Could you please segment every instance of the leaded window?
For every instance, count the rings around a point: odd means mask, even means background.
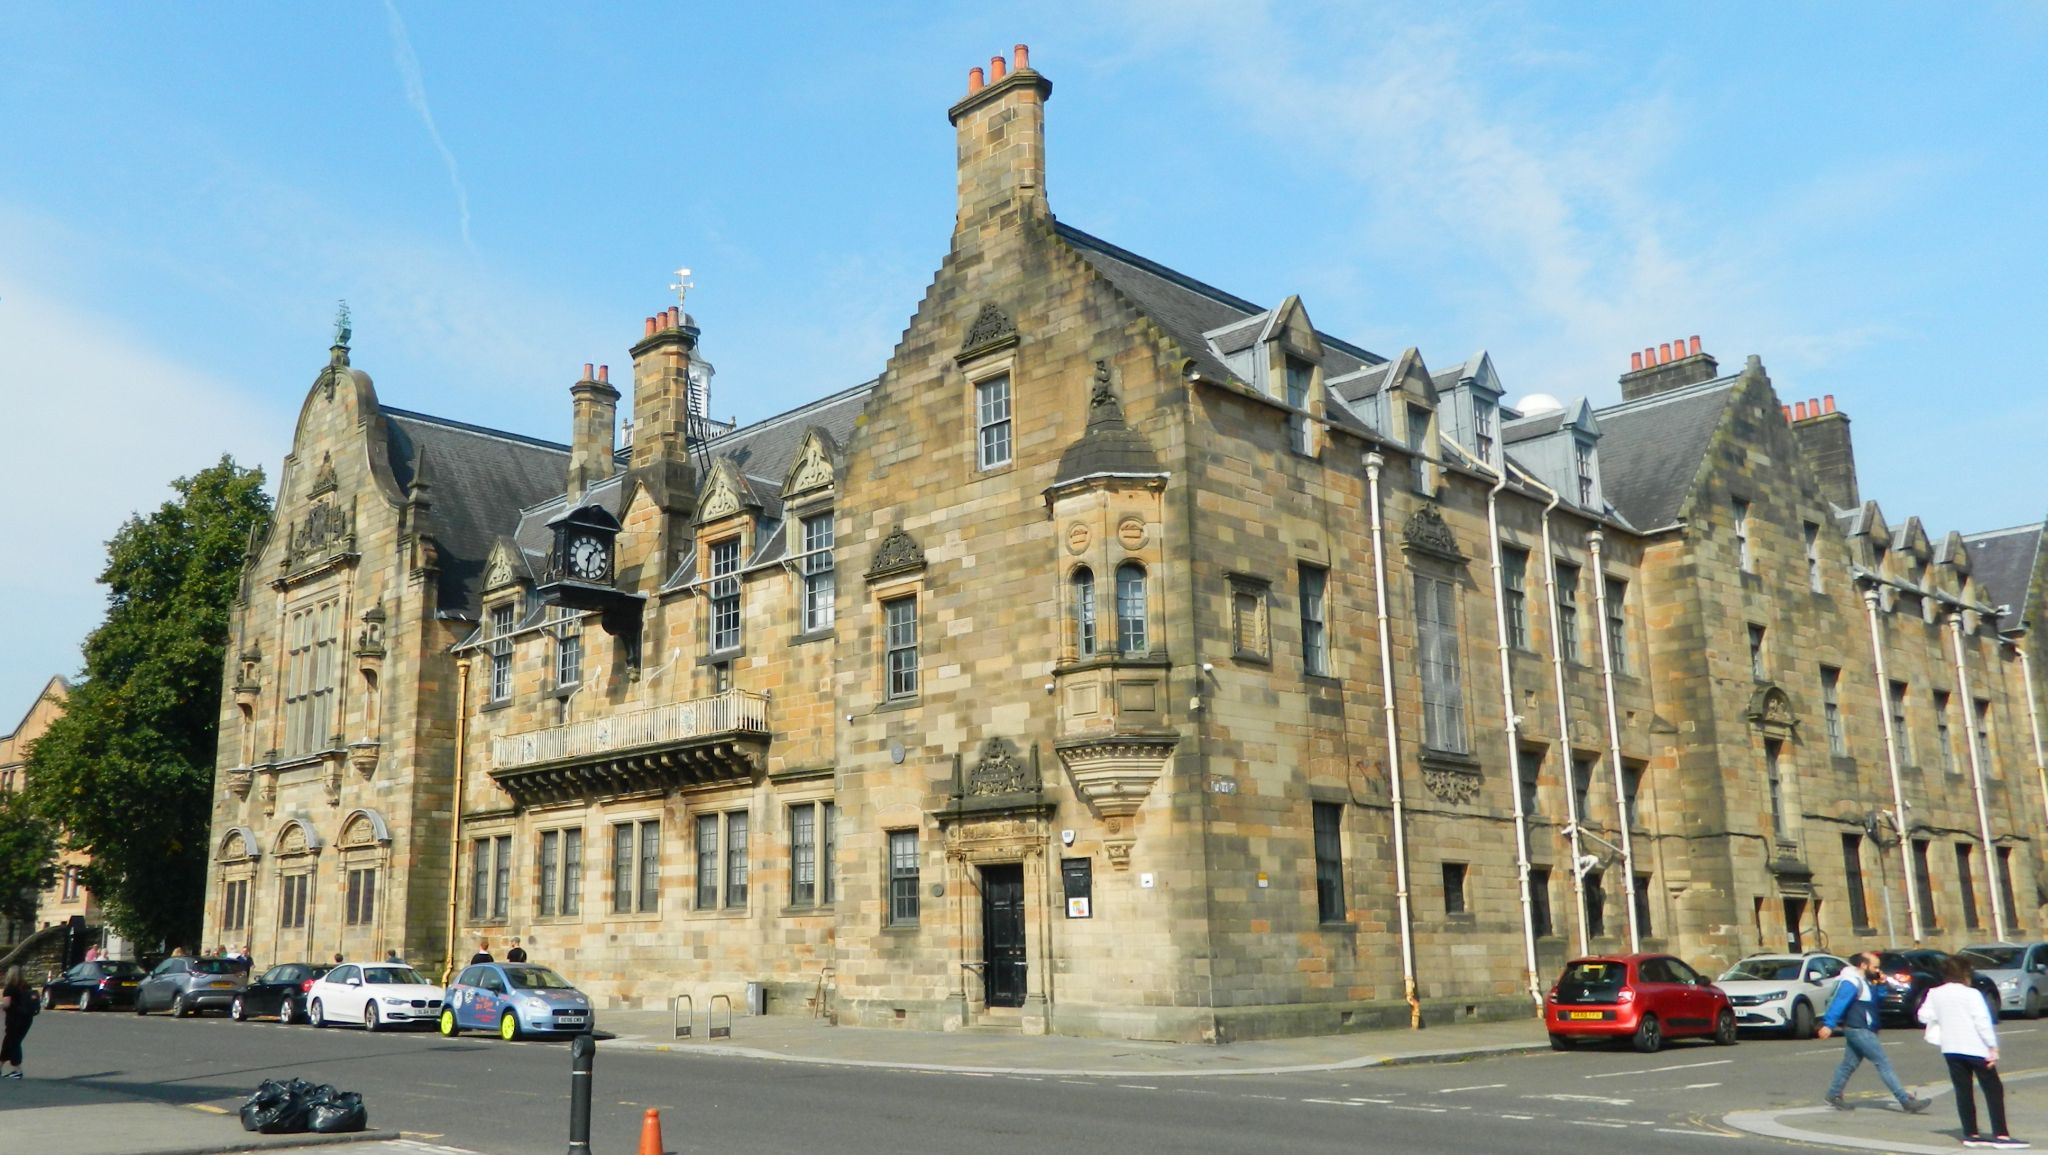
[[[1823,665],[1821,669],[1823,716],[1828,744],[1831,755],[1842,756],[1848,754],[1844,722],[1839,697],[1840,669]]]
[[[612,909],[614,913],[630,913],[633,909],[633,886],[635,875],[635,830],[631,821],[612,825]]]
[[[569,686],[578,684],[582,679],[583,645],[582,618],[578,612],[557,607],[554,611],[556,619],[556,685]]]
[[[734,812],[726,815],[726,834],[727,880],[725,902],[726,908],[742,908],[747,905],[749,893],[748,816],[746,812]]]
[[[1558,632],[1558,647],[1565,661],[1578,662],[1580,657],[1578,596],[1580,571],[1577,566],[1560,563],[1555,566],[1556,600],[1556,624]]]
[[[817,901],[817,830],[816,803],[803,803],[790,807],[790,850],[791,906],[811,906]]]
[[[1079,657],[1086,658],[1096,655],[1098,643],[1098,631],[1095,584],[1092,572],[1087,566],[1075,568],[1070,578],[1070,596],[1072,607],[1076,652]]]
[[[345,925],[358,926],[374,923],[376,906],[377,873],[374,867],[350,868],[346,874],[345,904],[344,919]]]
[[[509,604],[493,606],[490,612],[490,699],[495,702],[509,701],[512,690],[513,640],[511,636],[515,620],[515,607]]]
[[[339,602],[329,601],[293,612],[287,624],[286,685],[286,755],[304,754],[328,748],[334,739],[334,704],[339,665],[338,640]]]
[[[1607,607],[1607,632],[1613,672],[1625,674],[1630,670],[1627,641],[1627,617],[1626,604],[1627,582],[1609,577],[1606,581]]]
[[[302,872],[282,876],[279,927],[286,929],[302,929],[306,926],[311,877],[310,873]]]
[[[720,893],[719,880],[719,818],[716,814],[698,815],[695,824],[696,879],[695,907],[700,910],[708,910],[717,908]]]

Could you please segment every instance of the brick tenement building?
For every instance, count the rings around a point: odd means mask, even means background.
[[[763,984],[773,1009],[824,999],[840,1021],[1215,1041],[1470,1015],[1523,1015],[1562,957],[1578,949],[1668,948],[1709,969],[1759,947],[2016,936],[2039,924],[2039,749],[2019,647],[2041,607],[2041,526],[1934,542],[1915,519],[1896,529],[1858,495],[1846,417],[1823,403],[1784,405],[1756,357],[1728,375],[1692,341],[1639,354],[1611,408],[1528,397],[1512,406],[1486,353],[1434,374],[1414,348],[1388,358],[1316,329],[1299,297],[1265,309],[1057,222],[1046,201],[1043,113],[1052,85],[1019,54],[976,73],[950,115],[958,138],[958,213],[951,247],[879,378],[738,430],[707,425],[699,328],[679,306],[644,321],[627,400],[596,365],[572,385],[568,446],[383,407],[341,340],[310,392],[281,482],[276,527],[253,549],[230,681],[207,938],[253,937],[263,957],[396,948],[438,967],[456,940],[515,935],[605,1001],[645,1007]]]

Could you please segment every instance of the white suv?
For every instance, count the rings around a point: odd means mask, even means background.
[[[1729,996],[1740,1028],[1779,1031],[1799,1039],[1811,1038],[1848,963],[1840,957],[1821,953],[1801,954],[1759,954],[1744,958],[1714,980]]]

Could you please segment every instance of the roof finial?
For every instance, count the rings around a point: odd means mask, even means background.
[[[345,300],[338,300],[337,305],[334,345],[341,348],[348,348],[352,336],[351,313]]]
[[[690,279],[692,270],[687,267],[681,267],[674,271],[677,280],[668,287],[677,294],[679,308],[685,304],[687,292],[694,287],[694,282]]]

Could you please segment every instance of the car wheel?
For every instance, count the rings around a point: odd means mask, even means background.
[[[1791,1017],[1790,1032],[1792,1038],[1799,1040],[1806,1040],[1814,1037],[1816,1030],[1816,1020],[1812,1006],[1803,999],[1794,1004]]]
[[[375,1001],[366,1004],[364,1015],[364,1025],[366,1030],[372,1032],[378,1031],[381,1026],[379,1012]]]
[[[1723,1009],[1717,1017],[1713,1039],[1717,1045],[1728,1046],[1736,1045],[1738,1039],[1738,1033],[1736,1017],[1731,1009]]]
[[[133,1008],[135,1014],[139,1016],[147,1015],[148,1011],[144,997],[141,993],[138,993]]]
[[[2030,988],[2025,996],[2024,1007],[2024,1017],[2031,1019],[2037,1019],[2041,1017],[2042,1007],[2040,995],[2038,990]]]
[[[323,1005],[320,1000],[316,999],[310,1003],[308,1010],[308,1021],[310,1025],[316,1028],[324,1027],[326,1024],[323,1011]]]
[[[246,1005],[243,997],[238,995],[234,998],[229,1010],[229,1017],[236,1022],[245,1022],[248,1018]]]
[[[87,991],[82,991],[79,996],[77,1001],[76,1008],[79,1012],[87,1012],[92,1010],[91,992]]]
[[[1573,1049],[1575,1045],[1575,1040],[1568,1036],[1552,1033],[1549,1037],[1551,1049],[1558,1051],[1568,1051]]]
[[[293,1009],[293,1001],[289,996],[280,1000],[278,1015],[280,1024],[289,1025],[295,1021],[295,1013]]]
[[[1654,1053],[1660,1050],[1663,1042],[1660,1024],[1654,1014],[1644,1014],[1631,1040],[1633,1048],[1639,1053]]]
[[[171,1011],[174,1017],[186,1017],[192,1013],[192,1009],[185,995],[181,993],[175,996],[171,1007]]]
[[[456,1037],[460,1034],[460,1027],[453,1011],[443,1008],[438,1020],[439,1033],[443,1036],[451,1038]]]
[[[502,1040],[509,1041],[514,1041],[520,1038],[521,1032],[516,1014],[508,1009],[501,1018],[499,1026],[499,1033]]]

